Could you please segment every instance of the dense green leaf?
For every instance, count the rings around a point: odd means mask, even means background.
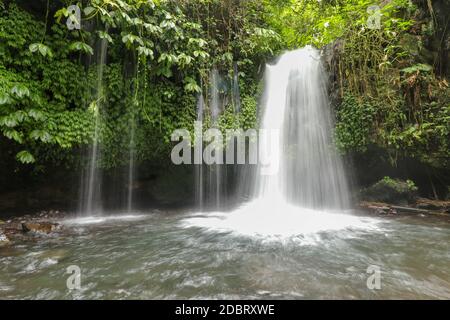
[[[24,150],[17,153],[16,157],[19,162],[26,164],[30,164],[35,162],[35,159],[31,153],[25,150]]]

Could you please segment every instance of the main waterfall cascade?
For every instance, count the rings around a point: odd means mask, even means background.
[[[243,174],[240,190],[251,189],[251,200],[232,212],[213,212],[187,218],[183,223],[188,227],[201,227],[218,231],[229,231],[247,235],[280,236],[292,236],[329,230],[370,227],[364,219],[342,212],[350,207],[348,185],[343,164],[335,149],[332,139],[333,124],[327,96],[326,79],[318,50],[308,46],[307,47],[283,54],[275,64],[266,68],[264,97],[261,105],[264,111],[260,127],[267,134],[259,137],[259,162],[256,175]],[[266,167],[273,167],[268,173]],[[252,181],[248,181],[247,177],[252,177]],[[271,144],[269,139],[275,139]]]
[[[266,73],[266,96],[263,105],[264,114],[261,125],[261,129],[268,133],[273,132],[279,132],[279,143],[271,144],[260,140],[259,149],[259,154],[268,158],[269,164],[278,169],[274,174],[263,175],[260,168],[256,183],[256,196],[273,202],[284,201],[303,207],[314,209],[344,209],[349,207],[349,195],[345,172],[341,159],[336,153],[332,140],[332,123],[326,88],[326,75],[322,67],[319,51],[310,47],[305,48],[283,54],[275,66],[267,66]]]

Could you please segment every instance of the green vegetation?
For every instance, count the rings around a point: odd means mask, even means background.
[[[395,0],[379,2],[364,0],[326,0],[318,1],[296,0],[124,0],[56,1],[36,0],[31,4],[24,1],[0,1],[0,145],[14,155],[19,162],[40,168],[47,163],[56,163],[72,166],[81,160],[79,149],[93,141],[95,118],[100,116],[101,165],[109,169],[128,162],[130,119],[136,122],[137,161],[165,162],[170,149],[170,133],[177,128],[192,129],[196,114],[197,95],[202,92],[206,102],[205,125],[210,124],[208,100],[211,69],[216,67],[223,79],[219,94],[225,103],[219,122],[220,129],[256,126],[260,82],[265,63],[283,50],[309,45],[326,48],[335,96],[337,146],[343,153],[364,154],[374,145],[394,164],[401,158],[413,158],[432,167],[448,170],[450,155],[450,91],[448,81],[448,3],[444,1],[418,0]],[[235,114],[231,87],[236,65],[243,111]],[[76,19],[66,8],[76,3],[82,10],[81,30],[67,28],[65,20]],[[380,5],[380,28],[369,28],[368,20],[378,18],[373,5]],[[106,54],[102,62],[102,45]]]
[[[0,15],[0,128],[5,138],[12,140],[17,144],[17,159],[24,163],[46,160],[68,161],[75,147],[87,144],[92,140],[95,116],[101,117],[100,139],[105,150],[102,165],[109,168],[127,161],[128,135],[131,114],[136,114],[139,160],[160,160],[167,155],[170,135],[174,129],[182,127],[192,129],[196,114],[196,96],[200,92],[208,96],[209,71],[215,66],[225,78],[226,85],[230,85],[235,63],[238,67],[244,112],[235,117],[225,112],[226,121],[242,123],[254,127],[257,83],[265,60],[281,47],[280,37],[266,26],[265,22],[257,13],[260,7],[259,1],[189,1],[93,0],[76,3],[82,8],[82,30],[67,30],[65,19],[76,19],[67,9],[69,2],[60,1],[40,2],[39,10],[27,9],[28,5],[2,4],[7,7]],[[101,43],[107,43],[105,64],[102,68],[102,80],[98,88]],[[223,90],[224,100],[231,101]]]
[[[414,202],[417,196],[418,189],[414,182],[410,180],[402,181],[404,180],[394,179],[387,176],[362,192],[365,198],[373,201],[377,201],[391,203],[397,203],[401,204]]]

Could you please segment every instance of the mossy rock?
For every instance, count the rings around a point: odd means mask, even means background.
[[[371,201],[383,202],[393,204],[397,204],[401,205],[413,203],[415,202],[418,196],[417,191],[419,190],[416,186],[413,181],[409,180],[404,181],[399,179],[393,179],[389,177],[384,177],[384,178],[371,186],[367,188],[362,190],[361,195],[364,200]]]

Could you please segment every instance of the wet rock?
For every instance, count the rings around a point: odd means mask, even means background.
[[[429,199],[421,198],[419,199],[418,199],[416,204],[416,208],[420,209],[437,211],[446,213],[450,213],[450,201],[442,201]]]
[[[368,211],[371,213],[379,215],[393,215],[397,214],[397,210],[393,208],[389,205],[385,203],[373,202],[367,202],[363,201],[359,205],[361,209]]]
[[[10,243],[10,241],[8,237],[4,233],[0,231],[0,246]]]
[[[23,228],[22,223],[9,222],[10,223],[5,224],[4,231],[8,234],[15,234],[22,233],[24,232]]]
[[[26,232],[32,232],[43,233],[48,234],[59,229],[60,229],[60,225],[56,223],[44,222],[25,222],[27,223],[22,223],[22,227],[25,233]]]

